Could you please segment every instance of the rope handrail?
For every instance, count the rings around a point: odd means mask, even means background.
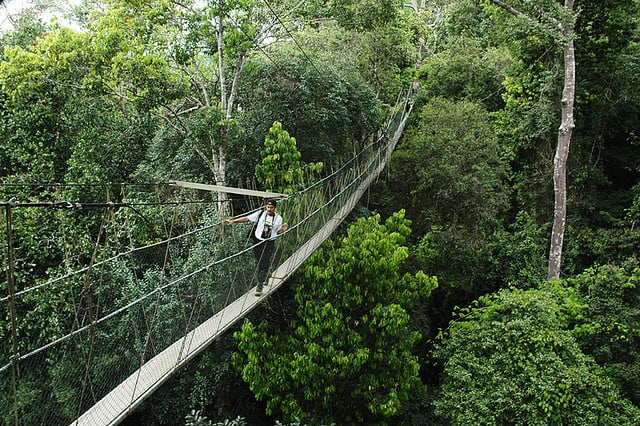
[[[31,287],[19,291],[14,295],[19,296],[65,280],[76,274],[84,273],[100,265],[108,263],[121,257],[128,256],[137,252],[163,245],[196,233],[203,232],[212,228],[221,223],[217,223],[189,231],[187,233],[143,246],[133,248],[97,262],[90,266],[83,267],[79,269]],[[341,173],[347,168],[368,149],[373,145],[380,142],[380,137],[376,141],[366,146],[358,154],[347,161],[339,168],[329,175],[324,177],[311,185],[288,197],[300,196],[305,193],[317,188]],[[22,203],[14,202],[14,206],[28,206],[35,207],[48,206],[53,203]],[[153,203],[119,203],[120,206],[139,205],[151,204]],[[98,205],[110,207],[114,203],[94,203]],[[0,302],[8,301],[9,296],[0,297]],[[184,204],[184,202],[176,203],[154,203],[157,204]],[[165,185],[172,186],[174,181],[169,181]],[[63,203],[69,203],[74,205],[83,203],[67,202]],[[276,193],[268,193],[266,194],[285,195]],[[248,214],[242,213],[239,217]]]
[[[10,350],[0,357],[0,382],[15,378],[18,385],[43,381],[42,386],[69,389],[66,393],[58,393],[17,407],[12,401],[13,393],[0,396],[0,406],[18,410],[27,423],[42,423],[44,414],[48,423],[70,423],[69,412],[76,411],[75,424],[82,424],[81,419],[89,419],[87,424],[111,424],[130,410],[169,377],[172,372],[259,304],[265,298],[255,298],[252,290],[257,272],[251,245],[246,240],[244,226],[229,227],[212,211],[194,210],[188,204],[157,206],[170,211],[156,214],[164,230],[162,239],[135,247],[131,233],[137,221],[130,222],[125,210],[116,218],[103,219],[90,264],[0,298],[0,302],[17,301],[18,311],[28,319],[30,305],[44,298],[51,299],[51,310],[43,324],[41,336],[21,342],[17,350]],[[279,205],[291,226],[278,240],[275,258],[286,260],[282,263],[275,263],[266,295],[276,290],[333,231],[352,209],[373,180],[381,173],[400,136],[410,110],[403,107],[401,116],[389,121],[395,127],[387,144],[380,137],[368,144],[334,172],[281,201]],[[102,410],[99,403],[110,395],[115,395],[118,412],[96,419],[87,414]],[[125,250],[112,255],[111,243],[121,242],[124,235],[130,235]],[[68,215],[60,211],[62,219]]]

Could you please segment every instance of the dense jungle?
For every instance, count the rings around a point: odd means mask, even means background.
[[[0,36],[0,201],[3,205],[0,333],[4,363],[20,349],[11,337],[34,341],[61,334],[51,312],[70,299],[68,293],[56,291],[17,307],[8,305],[12,274],[32,283],[66,269],[71,259],[85,265],[100,229],[93,214],[65,219],[72,225],[65,248],[50,243],[58,232],[41,209],[11,209],[10,200],[42,200],[64,187],[66,200],[106,202],[100,183],[187,181],[291,193],[326,175],[377,137],[401,99],[408,99],[412,114],[386,168],[336,233],[275,293],[162,385],[121,423],[127,425],[640,425],[640,0],[88,0],[61,2],[38,0],[16,11],[8,7],[20,0],[4,0]],[[24,392],[0,400],[2,425],[28,424],[16,412],[34,395]],[[154,240],[157,229],[140,222],[118,238],[123,245]],[[212,194],[198,221],[214,221],[229,204]],[[62,401],[69,389],[56,389],[53,394]],[[2,393],[9,394],[12,383],[2,383]],[[117,283],[108,297],[120,297]]]

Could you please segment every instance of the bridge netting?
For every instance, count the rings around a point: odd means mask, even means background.
[[[264,297],[254,297],[257,267],[247,235],[250,224],[225,225],[223,214],[232,211],[230,199],[223,203],[213,194],[197,189],[180,187],[171,183],[131,186],[105,187],[106,203],[72,203],[59,198],[81,190],[57,185],[46,202],[12,200],[2,203],[5,207],[3,233],[5,278],[1,299],[0,406],[3,424],[16,425],[117,424],[166,379],[283,283],[339,225],[384,167],[404,128],[410,109],[406,105],[408,98],[403,98],[388,121],[384,134],[389,137],[378,137],[327,177],[278,202],[278,211],[289,224],[288,232],[277,238],[271,274]],[[59,234],[36,235],[41,260],[56,263],[46,255],[50,251],[60,257],[55,267],[27,263],[15,248],[11,228],[21,217],[20,210],[40,207],[47,212],[39,219],[46,222],[48,230],[65,229]],[[262,208],[263,199],[244,199],[244,206]],[[93,235],[92,241],[79,235]]]

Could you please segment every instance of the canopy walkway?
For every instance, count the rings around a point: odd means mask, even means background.
[[[1,403],[3,424],[108,425],[119,423],[173,374],[281,286],[336,229],[357,204],[370,185],[381,173],[402,133],[410,112],[407,97],[391,119],[384,134],[327,177],[278,203],[278,210],[289,224],[289,230],[277,239],[272,272],[261,297],[254,296],[256,267],[251,248],[245,236],[249,225],[227,226],[217,215],[185,201],[196,192],[219,191],[234,193],[233,188],[175,182],[156,189],[156,198],[162,200],[170,196],[177,201],[170,204],[172,210],[154,214],[153,203],[132,203],[141,194],[131,191],[122,203],[107,203],[107,213],[99,222],[87,214],[79,224],[100,229],[83,267],[78,268],[70,263],[59,268],[55,277],[26,284],[19,282],[12,251],[11,231],[6,232],[8,294],[1,299],[4,318],[11,318],[11,335],[3,335],[3,354],[0,360]],[[164,224],[158,231],[164,237],[141,245],[135,236],[135,228],[155,225],[153,217]],[[72,210],[83,205],[50,203],[57,218],[67,220]],[[78,243],[69,235],[54,242],[58,248]],[[11,210],[22,205],[13,200],[6,204],[7,220],[10,226]],[[38,313],[28,309],[49,306],[52,312]]]

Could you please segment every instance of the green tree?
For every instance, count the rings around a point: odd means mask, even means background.
[[[339,68],[346,69],[357,67],[361,76],[375,92],[379,99],[386,103],[392,104],[396,102],[399,91],[406,89],[411,82],[416,56],[416,48],[426,28],[418,15],[403,4],[394,0],[353,2],[349,0],[333,0],[328,2],[308,1],[298,10],[300,18],[304,24],[303,31],[296,35],[297,43],[315,59],[334,64]],[[318,16],[315,20],[308,19],[312,15]]]
[[[580,289],[588,306],[585,313],[586,323],[577,334],[578,341],[585,352],[591,355],[619,385],[622,393],[632,401],[636,406],[640,406],[640,267],[637,259],[630,259],[621,266],[609,265],[593,266],[574,278],[567,280]]]
[[[492,224],[507,207],[508,193],[505,180],[508,170],[509,152],[497,144],[489,115],[482,105],[466,101],[455,102],[442,98],[433,98],[417,112],[417,116],[393,155],[390,166],[390,174],[387,190],[398,205],[407,206],[407,215],[415,224],[416,229],[422,234],[434,226],[445,226],[452,229],[463,227],[468,233],[477,238],[490,229]]]
[[[453,101],[438,97],[429,100],[417,113],[392,156],[387,179],[378,190],[380,194],[371,198],[385,209],[390,209],[395,205],[404,205],[418,235],[413,258],[419,268],[438,276],[440,285],[430,300],[427,307],[436,325],[445,326],[454,305],[464,306],[482,294],[494,291],[503,285],[503,276],[512,270],[511,265],[501,265],[496,257],[503,259],[509,250],[507,238],[496,234],[503,228],[499,222],[508,206],[509,190],[507,183],[509,152],[499,145],[494,133],[490,115],[482,104],[468,101]]]
[[[558,287],[536,290],[505,290],[480,298],[468,308],[461,310],[444,334],[434,354],[444,368],[441,387],[434,402],[436,413],[454,424],[572,425],[593,424],[633,425],[640,421],[640,410],[621,396],[617,386],[591,358],[583,353],[571,331],[585,312],[586,305],[575,288]]]
[[[570,223],[564,267],[567,273],[579,273],[593,264],[621,263],[628,257],[636,254],[638,245],[630,238],[635,229],[625,218],[634,201],[634,191],[630,189],[640,180],[640,151],[637,144],[637,122],[640,108],[639,55],[637,40],[640,2],[627,0],[613,0],[602,2],[582,0],[576,4],[582,9],[576,27],[579,40],[576,46],[576,55],[579,62],[577,86],[576,121],[579,125],[572,149],[572,164],[569,177],[571,186]]]
[[[261,153],[262,157],[262,163],[257,165],[255,171],[259,182],[264,186],[267,191],[280,191],[286,194],[292,194],[304,188],[313,182],[306,179],[310,176],[305,176],[305,168],[300,160],[301,155],[296,146],[296,142],[295,138],[291,137],[287,131],[282,128],[282,124],[276,120],[271,128],[268,135],[265,137],[264,148]],[[322,163],[317,162],[307,165],[309,172],[316,173],[320,173],[322,169]]]
[[[505,105],[501,97],[502,91],[501,87],[504,77],[504,69],[514,61],[505,47],[484,46],[485,40],[466,37],[458,37],[447,41],[446,48],[425,59],[418,72],[418,76],[421,86],[419,99],[430,99],[434,97],[443,97],[453,101],[460,101],[479,102],[485,105],[488,111],[497,111]]]
[[[351,0],[333,0],[329,1],[311,1],[306,3],[301,9],[299,13],[303,16],[316,18],[310,21],[312,26],[318,26],[326,20],[334,20],[341,26],[351,31],[364,32],[383,26],[393,20],[398,12],[400,4],[397,0],[384,0],[380,1],[368,0],[358,2]]]
[[[5,137],[4,144],[4,173],[11,176],[20,175],[27,182],[62,182],[66,171],[66,162],[70,158],[73,142],[72,138],[74,124],[65,120],[68,116],[67,104],[78,95],[73,87],[86,69],[86,60],[85,37],[69,30],[63,30],[39,39],[26,50],[18,46],[5,48],[5,58],[0,64],[0,84],[2,88],[4,104],[4,120],[2,124],[2,133]]]
[[[232,184],[244,185],[246,177],[254,174],[256,164],[261,161],[260,151],[264,146],[264,139],[274,121],[278,121],[294,137],[304,163],[321,162],[329,167],[341,164],[345,157],[350,158],[370,135],[377,131],[382,120],[383,108],[373,92],[352,65],[339,68],[327,60],[311,62],[303,55],[283,46],[282,50],[263,58],[254,59],[241,79],[238,103],[243,106],[238,116],[238,122],[243,131],[229,153],[229,179]]]
[[[560,99],[561,109],[561,118],[558,130],[553,166],[554,200],[554,208],[549,257],[548,279],[560,278],[561,262],[566,225],[567,207],[567,163],[570,144],[574,127],[574,113],[576,70],[574,39],[577,14],[574,10],[574,0],[566,0],[563,6],[554,1],[540,0],[535,2],[488,0],[494,4],[511,14],[523,25],[544,33],[563,50],[561,62],[564,70],[562,94]]]
[[[13,29],[10,31],[0,32],[0,59],[4,60],[5,58],[3,51],[5,46],[19,46],[25,49],[30,45],[38,38],[44,35],[49,29],[37,16],[34,16],[30,13],[21,13],[18,18],[12,21]]]
[[[353,423],[368,424],[380,422],[396,414],[406,400],[422,389],[417,357],[411,353],[420,337],[418,332],[411,330],[407,310],[420,297],[427,297],[436,286],[436,280],[420,272],[413,275],[400,273],[409,250],[403,245],[410,231],[404,212],[399,211],[382,224],[379,216],[360,219],[349,227],[347,236],[314,253],[295,281],[295,297],[298,307],[297,318],[285,327],[277,330],[265,322],[255,325],[247,320],[236,336],[240,346],[234,362],[258,399],[267,401],[267,413],[281,412],[285,420],[299,419],[310,424],[331,423],[346,424]]]
[[[513,183],[519,199],[539,222],[555,223],[548,275],[556,276],[563,253],[569,257],[562,262],[563,271],[568,274],[588,267],[593,257],[583,256],[568,240],[568,250],[556,250],[565,244],[559,231],[562,214],[563,180],[559,167],[563,165],[569,144],[567,136],[571,136],[571,165],[566,171],[566,233],[573,238],[592,235],[592,239],[579,244],[583,246],[599,245],[599,232],[592,228],[615,226],[615,220],[630,203],[628,184],[639,178],[632,165],[638,162],[637,150],[632,148],[633,134],[628,119],[637,116],[637,63],[637,46],[633,38],[637,36],[638,1],[626,0],[597,1],[579,0],[575,2],[535,1],[487,1],[481,11],[494,23],[493,30],[486,30],[489,42],[508,47],[515,60],[513,67],[505,68],[505,108],[498,129],[506,144],[513,146],[515,154]],[[567,131],[571,126],[568,114],[572,99],[568,91],[575,71],[575,120],[577,127],[571,134]],[[572,45],[575,41],[575,65],[572,71]],[[559,126],[558,117],[564,117],[566,125]],[[558,196],[554,201],[547,195],[552,191]],[[477,28],[488,29],[485,22]],[[556,187],[550,185],[554,176]]]

